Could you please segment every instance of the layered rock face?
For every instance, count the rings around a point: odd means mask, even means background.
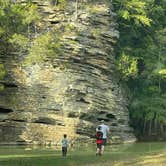
[[[17,56],[5,59],[5,63],[8,69],[8,74],[4,80],[5,90],[0,92],[0,143],[7,143],[58,144],[65,133],[68,135],[69,140],[76,141],[82,140],[89,141],[94,135],[96,126],[103,120],[109,125],[113,142],[118,142],[135,141],[132,128],[129,127],[129,117],[128,113],[126,92],[119,83],[118,74],[115,69],[114,54],[113,46],[119,36],[115,19],[115,15],[111,9],[111,2],[106,0],[98,1],[83,0],[81,1],[68,1],[64,10],[60,9],[56,6],[56,0],[54,5],[48,1],[37,1],[32,1],[37,4],[40,12],[42,13],[43,17],[40,27],[40,32],[54,28],[60,30],[62,35],[60,41],[63,51],[61,55],[51,60],[49,58],[42,63],[36,63],[29,66],[24,66],[20,65],[21,58]],[[64,26],[69,28],[64,30]]]

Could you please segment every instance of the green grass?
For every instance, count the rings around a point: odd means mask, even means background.
[[[20,154],[19,155],[17,150],[17,154],[11,154],[1,155],[0,158],[0,164],[1,162],[3,166],[10,166],[8,165],[17,166],[56,166],[54,165],[59,166],[68,166],[84,164],[93,163],[97,160],[100,161],[100,159],[96,157],[94,152],[88,152],[90,151],[85,152],[85,151],[82,152],[78,150],[76,151],[69,152],[68,156],[67,157],[63,157],[61,156],[61,152],[55,151],[46,150],[44,151],[34,151],[30,153],[30,150],[27,154],[27,152]],[[108,154],[101,159],[106,159],[108,155]]]
[[[68,156],[66,157],[61,157],[61,151],[55,148],[46,148],[40,147],[33,149],[28,149],[22,146],[18,147],[13,146],[7,147],[0,147],[0,166],[79,166],[83,165],[94,166],[101,166],[99,165],[106,166],[129,166],[134,166],[141,165],[140,161],[145,161],[145,166],[149,165],[146,163],[152,163],[154,162],[157,166],[158,162],[162,166],[162,162],[166,163],[166,143],[150,143],[152,144],[144,143],[139,144],[118,145],[106,146],[106,150],[103,156],[95,156],[95,146],[85,147],[87,146],[80,147],[76,147],[72,149],[69,149]],[[153,166],[152,164],[148,166]]]
[[[95,147],[94,149],[88,148],[86,150],[85,146],[84,148],[76,148],[78,149],[69,150],[68,155],[67,157],[62,157],[61,155],[61,151],[59,151],[51,149],[41,149],[31,150],[27,151],[23,149],[16,149],[14,152],[14,148],[13,148],[8,151],[8,149],[4,150],[3,155],[0,155],[0,164],[2,164],[4,166],[56,166],[71,166],[78,165],[82,164],[82,165],[90,163],[98,162],[109,158],[109,154],[106,152],[103,158],[97,158],[95,155]]]

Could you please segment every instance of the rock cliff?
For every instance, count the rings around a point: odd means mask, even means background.
[[[33,63],[27,66],[22,65],[23,56],[7,56],[3,60],[8,69],[8,73],[5,78],[4,84],[5,88],[0,94],[0,143],[37,144],[58,144],[64,133],[68,134],[68,138],[74,141],[78,141],[83,139],[88,142],[94,135],[96,126],[103,120],[110,126],[111,134],[113,142],[118,142],[135,141],[132,128],[129,127],[129,115],[127,107],[128,101],[125,89],[121,85],[118,78],[118,73],[116,72],[113,47],[119,37],[117,29],[117,24],[115,19],[116,15],[112,10],[111,1],[105,0],[100,1],[96,0],[82,0],[78,1],[72,0],[66,2],[65,6],[59,7],[58,1],[45,1],[33,0],[42,16],[42,21],[38,24],[36,36],[46,31],[58,30],[60,34],[60,50],[59,55],[52,58],[46,57],[42,63]]]

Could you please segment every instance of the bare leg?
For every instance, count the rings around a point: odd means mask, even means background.
[[[96,154],[97,155],[99,155],[100,151],[99,147],[98,149],[97,147]]]
[[[104,152],[104,145],[102,145],[101,150],[101,154],[105,153]]]

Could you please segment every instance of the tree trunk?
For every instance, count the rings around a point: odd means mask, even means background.
[[[154,132],[157,133],[158,132],[157,129],[158,131],[157,126],[157,119],[155,117],[154,122]]]
[[[161,90],[161,79],[159,74],[158,83],[158,90],[160,96]],[[160,65],[161,57],[161,45],[159,43],[159,50],[158,59]]]
[[[164,133],[163,124],[160,124],[160,129],[161,135]]]
[[[143,136],[145,134],[146,130],[146,120],[144,118],[143,129]]]
[[[148,135],[150,136],[151,134],[152,124],[152,120],[150,120],[149,123]]]

